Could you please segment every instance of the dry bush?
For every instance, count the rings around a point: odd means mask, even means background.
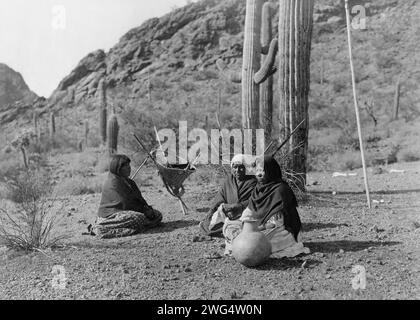
[[[50,193],[50,188],[48,176],[46,172],[34,171],[27,172],[18,174],[7,177],[8,185],[11,196],[11,200],[15,202],[13,208],[6,209],[0,208],[0,241],[9,248],[28,251],[40,250],[54,246],[65,237],[55,235],[55,229],[57,213],[60,210],[53,210],[56,200],[47,198],[46,195]]]
[[[36,153],[41,154],[50,152],[54,151],[55,153],[59,152],[64,153],[74,152],[77,148],[76,143],[71,141],[69,137],[62,133],[55,133],[53,140],[48,137],[42,137],[40,141],[31,143],[28,149],[29,153]]]
[[[94,177],[90,178],[84,177],[72,177],[61,182],[56,186],[54,192],[59,196],[72,196],[92,194],[100,193],[102,191],[103,177]]]

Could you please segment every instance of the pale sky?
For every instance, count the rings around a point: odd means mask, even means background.
[[[80,60],[90,52],[99,49],[107,51],[131,28],[139,26],[146,20],[153,17],[159,17],[169,12],[175,6],[184,6],[188,0],[0,0],[0,63],[4,63],[21,74],[32,91],[41,96],[49,97],[52,92],[63,78],[70,73]]]

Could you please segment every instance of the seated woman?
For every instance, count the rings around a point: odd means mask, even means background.
[[[102,188],[102,195],[97,219],[92,231],[100,238],[112,238],[130,236],[141,232],[147,229],[157,226],[162,221],[162,214],[147,204],[135,182],[129,178],[131,172],[130,159],[124,155],[113,155],[110,162],[109,174]]]
[[[240,154],[234,157],[231,162],[231,174],[227,177],[213,202],[212,206],[203,221],[199,224],[200,232],[205,235],[210,236],[214,236],[221,235],[225,218],[228,217],[232,220],[238,219],[241,215],[244,209],[247,207],[250,196],[256,185],[257,181],[253,175],[246,175],[245,162],[247,156]]]
[[[232,240],[241,232],[243,221],[258,221],[260,226],[260,230],[265,234],[272,245],[272,257],[276,258],[297,256],[302,253],[309,253],[309,249],[304,247],[302,243],[298,241],[298,236],[301,229],[301,223],[297,208],[298,204],[295,196],[289,185],[282,179],[281,168],[275,159],[271,156],[265,156],[263,165],[257,166],[256,173],[258,183],[251,196],[248,207],[244,211],[240,219],[236,221],[226,220],[223,229],[223,234],[226,240],[226,247],[225,254],[230,256]]]

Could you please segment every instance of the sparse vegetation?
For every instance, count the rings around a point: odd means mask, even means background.
[[[46,172],[34,171],[29,171],[7,176],[7,187],[9,191],[9,198],[14,204],[6,208],[0,208],[0,242],[8,247],[13,249],[29,251],[40,250],[51,247],[57,244],[60,240],[64,239],[64,235],[54,235],[54,229],[57,218],[55,208],[56,203],[54,199],[49,199],[46,197],[51,189]]]

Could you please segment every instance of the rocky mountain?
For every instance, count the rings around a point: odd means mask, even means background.
[[[215,62],[222,58],[228,69],[239,71],[241,67],[245,6],[246,0],[202,0],[174,10],[163,17],[150,19],[123,35],[117,44],[108,51],[97,50],[84,57],[70,74],[63,79],[48,100],[37,105],[41,113],[52,109],[63,116],[61,120],[62,126],[68,129],[72,137],[81,136],[85,119],[90,120],[93,135],[98,122],[97,105],[100,98],[97,91],[99,82],[103,79],[107,85],[108,104],[132,127],[150,126],[158,122],[160,126],[176,126],[177,120],[187,120],[196,127],[215,126],[214,112],[218,111],[223,126],[234,127],[240,125],[240,85],[229,82],[218,71]],[[386,125],[392,112],[396,85],[399,78],[401,83],[400,118],[411,121],[420,115],[420,67],[418,63],[420,46],[420,5],[419,1],[395,0],[350,0],[350,8],[361,5],[366,16],[366,28],[353,31],[353,53],[363,122],[377,132],[376,123]],[[316,0],[315,5],[311,65],[310,122],[310,136],[319,139],[325,135],[332,136],[328,130],[336,130],[337,145],[352,144],[351,140],[342,142],[340,135],[355,140],[354,116],[348,56],[343,0]],[[273,4],[273,28],[277,31],[277,0],[270,0]],[[361,12],[353,11],[354,16]]]
[[[21,74],[15,71],[5,64],[0,63],[0,123],[13,120],[17,115],[23,112],[24,113],[26,109],[30,109],[33,101],[38,98],[36,94],[30,90],[28,86],[25,82]]]
[[[245,4],[245,0],[204,0],[178,9],[160,18],[153,18],[126,33],[114,47],[107,52],[98,50],[83,58],[75,69],[63,79],[48,101],[50,107],[61,108],[65,106],[73,107],[85,102],[94,102],[98,83],[102,78],[106,81],[108,89],[114,92],[124,92],[124,103],[144,97],[148,94],[154,82],[163,81],[176,84],[190,80],[194,82],[201,77],[198,73],[207,72],[204,80],[217,80],[218,76],[210,73],[216,72],[215,61],[220,58],[227,62],[230,68],[240,70],[241,65]],[[386,21],[390,22],[392,13],[396,18],[403,13],[409,21],[416,22],[419,6],[416,1],[383,0],[372,2],[360,0],[350,1],[351,7],[362,4],[367,12],[368,30],[355,33],[355,47],[369,47],[370,53],[355,50],[355,58],[362,57],[355,63],[362,67],[358,71],[364,73],[370,69],[376,74],[360,76],[361,80],[372,80],[381,73],[398,71],[397,64],[413,72],[409,60],[405,65],[400,61],[387,66],[385,60],[397,60],[393,57],[384,58],[381,46],[391,45],[382,37],[410,33],[415,36],[415,29],[408,24],[398,25],[395,21],[386,36],[383,31]],[[348,59],[345,45],[346,35],[343,31],[345,24],[343,4],[338,0],[316,0],[312,70],[321,69],[320,62],[328,64],[330,68],[324,67],[324,73],[336,73],[335,68],[347,69]],[[414,41],[399,44],[404,49],[400,56],[408,55],[406,51],[415,49],[406,46]],[[197,82],[194,89],[198,94],[201,88]],[[340,50],[338,55],[330,56],[333,50]],[[316,71],[312,79],[319,81]],[[275,29],[277,22],[276,16],[273,20]],[[348,79],[348,70],[344,70]],[[274,8],[277,2],[273,0]],[[209,87],[206,83],[203,88]]]
[[[15,71],[6,65],[7,64],[0,63],[0,110],[4,109],[6,105],[22,100],[26,102],[29,102],[38,96],[31,91],[21,75],[21,74]]]

